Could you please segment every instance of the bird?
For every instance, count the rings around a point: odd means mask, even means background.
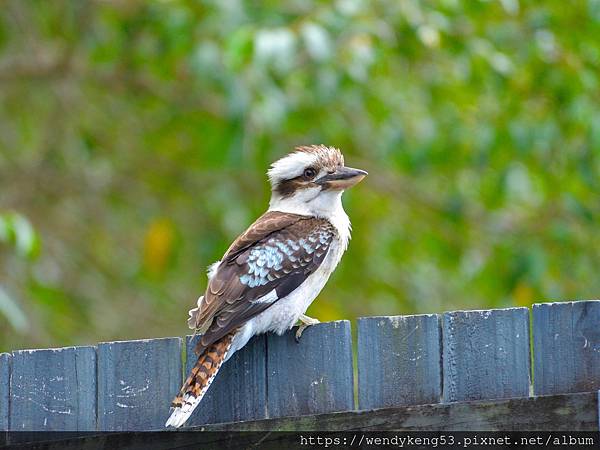
[[[271,188],[271,195],[268,210],[232,243],[221,259],[209,267],[207,291],[197,300],[197,306],[189,311],[188,326],[201,335],[195,348],[198,359],[171,405],[171,413],[164,426],[178,428],[184,425],[201,401],[223,364],[255,335],[271,332],[281,335],[300,322],[295,336],[297,343],[306,327],[319,323],[317,319],[306,316],[305,312],[323,288],[346,250],[350,239],[351,224],[342,204],[342,192],[363,180],[368,173],[364,170],[345,167],[343,153],[337,148],[324,145],[297,146],[289,153],[273,163],[267,173]]]

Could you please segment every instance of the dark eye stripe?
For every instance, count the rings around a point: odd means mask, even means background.
[[[280,181],[275,187],[275,191],[283,197],[287,197],[293,195],[297,190],[306,186],[307,182],[311,182],[317,174],[318,176],[318,171],[314,168],[308,167],[303,173],[303,174],[291,179],[285,180]],[[313,175],[307,177],[306,172],[309,169],[314,171]]]

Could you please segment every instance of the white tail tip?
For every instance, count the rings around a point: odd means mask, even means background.
[[[183,405],[179,407],[175,407],[165,424],[165,427],[169,427],[169,426],[177,428],[181,427],[189,418],[193,412],[200,402],[202,397],[195,397],[189,394],[186,394],[183,399]]]

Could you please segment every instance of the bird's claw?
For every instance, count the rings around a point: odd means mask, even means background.
[[[303,332],[309,325],[307,325],[303,324],[298,327],[298,329],[295,334],[295,339],[296,343],[298,343],[300,342],[300,338]]]
[[[301,336],[305,329],[309,327],[310,326],[320,323],[321,322],[317,319],[312,318],[305,315],[303,315],[298,319],[301,323],[301,324],[295,334],[295,339],[296,343],[299,343],[300,339]]]

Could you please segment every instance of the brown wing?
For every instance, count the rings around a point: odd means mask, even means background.
[[[268,236],[272,233],[278,230],[284,229],[302,219],[305,216],[274,211],[268,211],[260,217],[243,233],[233,242],[226,252],[222,260],[218,271],[212,278],[207,289],[207,293],[210,290],[219,292],[222,288],[221,284],[228,281],[221,269],[226,264],[231,262],[232,258]],[[223,306],[218,300],[222,297],[218,295],[204,295],[204,296],[199,306],[199,310],[196,317],[196,328],[205,330],[210,323],[217,312]]]
[[[286,296],[295,289],[320,266],[326,255],[330,245],[336,234],[335,229],[328,220],[278,212],[269,212],[263,216],[232,244],[209,283],[201,306],[202,322],[206,330],[199,342],[197,349],[200,352],[209,345],[242,325],[248,320],[266,309],[279,299]]]
[[[302,215],[287,213],[276,211],[268,211],[260,217],[242,234],[231,244],[224,256],[223,261],[233,258],[239,253],[263,239],[272,233],[286,228],[302,220],[308,219]]]

